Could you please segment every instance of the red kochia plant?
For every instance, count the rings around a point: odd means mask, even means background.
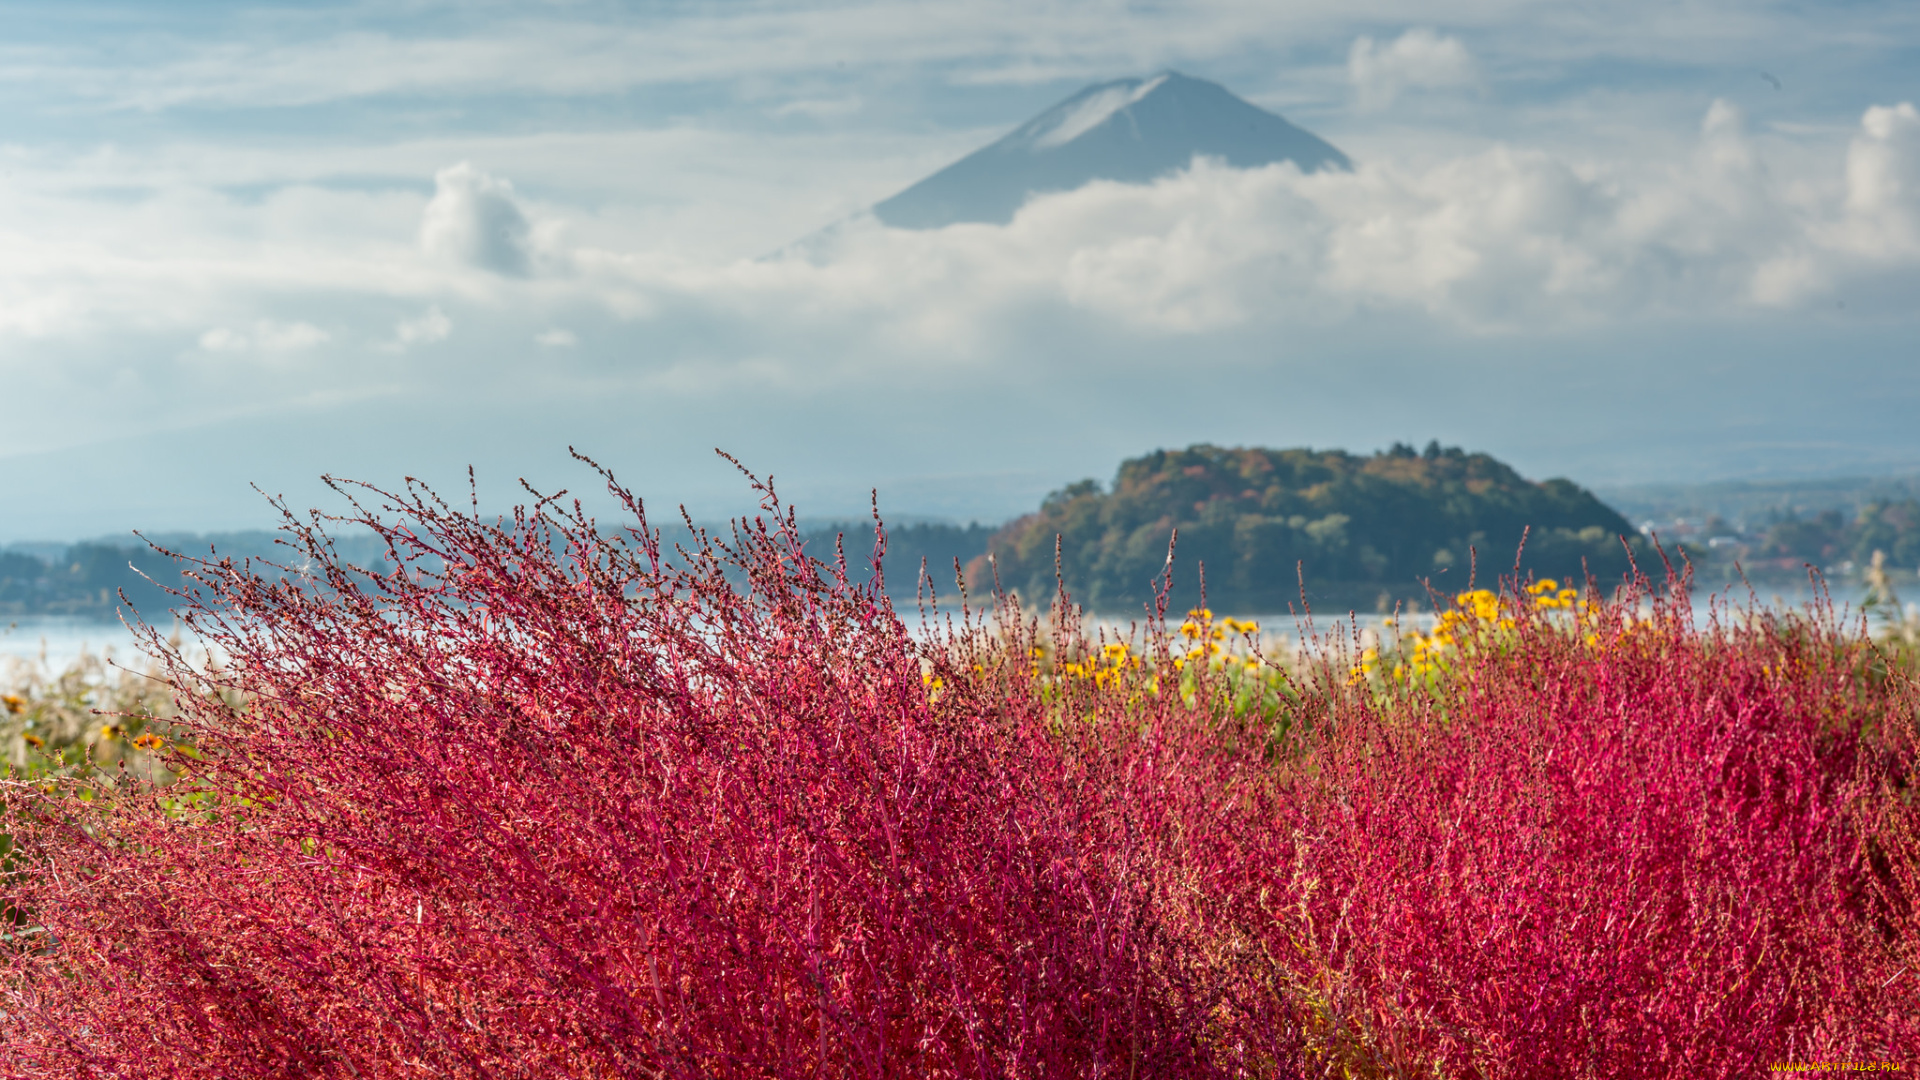
[[[217,679],[251,703],[227,708],[184,663],[173,667],[197,756],[172,788],[100,804],[14,789],[8,806],[23,857],[9,900],[51,945],[11,957],[0,1029],[6,1075],[165,1077],[581,1076],[766,1077],[1189,1075],[1209,1072],[1192,1032],[1195,996],[1155,960],[1173,948],[1154,916],[1156,763],[1138,728],[1066,744],[1052,737],[1037,699],[1014,686],[990,701],[961,689],[929,695],[920,652],[880,592],[802,554],[792,520],[767,493],[769,514],[691,552],[662,552],[639,503],[608,480],[637,523],[617,537],[550,497],[499,522],[459,513],[413,485],[358,520],[386,538],[392,572],[371,576],[340,564],[319,524],[288,520],[300,575],[205,562],[187,620],[228,658]]]
[[[1920,1041],[1920,829],[1911,686],[1882,663],[1867,640],[1836,625],[1831,611],[1725,620],[1698,630],[1684,594],[1636,611],[1639,598],[1583,608],[1579,618],[1533,612],[1517,589],[1436,687],[1398,683],[1344,703],[1279,790],[1268,827],[1210,836],[1234,886],[1216,895],[1213,922],[1263,946],[1278,984],[1275,1018],[1305,1025],[1308,1057],[1364,1076],[1751,1076],[1775,1063],[1870,1062],[1914,1068]]]
[[[42,1077],[843,1077],[1740,1076],[1777,1062],[1900,1061],[1920,1037],[1920,821],[1911,684],[1832,619],[1763,618],[1697,629],[1682,597],[1639,609],[1639,596],[1543,615],[1516,589],[1498,613],[1475,614],[1434,676],[1402,681],[1328,662],[1283,674],[1174,654],[1162,625],[1143,651],[1090,648],[1063,614],[1047,640],[1004,599],[998,623],[911,637],[873,582],[807,557],[780,506],[689,552],[663,553],[637,501],[608,481],[636,524],[614,535],[553,498],[492,522],[411,488],[351,517],[387,538],[391,570],[371,575],[339,564],[317,519],[288,522],[296,570],[201,563],[188,618],[229,660],[213,672],[174,662],[181,778],[169,788],[6,786],[3,827],[16,843],[0,889],[0,1075]]]

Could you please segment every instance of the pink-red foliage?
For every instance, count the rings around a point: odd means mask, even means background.
[[[1745,1076],[1782,1062],[1906,1062],[1920,1042],[1920,872],[1911,689],[1891,681],[1866,643],[1827,624],[1777,620],[1697,631],[1684,599],[1664,603],[1643,623],[1618,606],[1593,621],[1589,638],[1511,607],[1522,625],[1456,671],[1438,695],[1412,694],[1341,710],[1282,789],[1263,842],[1222,852],[1238,891],[1215,916],[1261,939],[1294,991],[1281,1016],[1305,1022],[1322,1059],[1351,1063],[1360,1074],[1463,1076]]]
[[[7,788],[5,810],[19,850],[3,899],[34,932],[0,970],[0,1075],[46,1077],[531,1077],[1626,1076],[1748,1074],[1774,1060],[1898,1060],[1920,1033],[1920,812],[1914,798],[1913,693],[1862,642],[1826,625],[1773,622],[1701,633],[1676,604],[1644,623],[1609,608],[1586,635],[1529,615],[1431,690],[1382,693],[1296,672],[1285,727],[1231,713],[1208,680],[1183,699],[1166,649],[1134,679],[1073,679],[1026,624],[912,637],[877,587],[807,558],[779,507],[695,553],[662,553],[632,499],[635,528],[616,536],[550,499],[501,522],[461,513],[412,488],[362,519],[388,537],[394,570],[372,578],[339,565],[316,527],[290,531],[308,579],[208,563],[194,625],[231,660],[213,680],[251,703],[230,709],[184,664],[173,669],[197,756],[174,787],[83,802],[68,788]]]
[[[313,530],[295,532],[316,579],[306,583],[208,565],[194,625],[230,658],[221,680],[252,699],[242,711],[190,696],[188,730],[204,755],[161,813],[128,798],[110,817],[52,798],[17,812],[30,861],[13,900],[51,933],[52,951],[15,960],[6,1031],[14,1074],[243,1077],[429,1074],[521,1076],[1051,1076],[1204,1072],[1178,987],[1151,963],[1165,936],[1153,916],[1153,845],[1125,774],[1155,767],[1134,738],[1065,746],[1050,738],[1040,712],[1017,699],[938,709],[929,701],[918,649],[874,586],[858,587],[802,557],[792,529],[752,525],[672,570],[643,524],[617,541],[547,502],[504,523],[486,523],[410,491],[387,534],[397,570],[368,584],[338,565]],[[182,813],[180,792],[195,787],[206,797]]]

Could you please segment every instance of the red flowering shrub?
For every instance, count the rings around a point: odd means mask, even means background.
[[[1776,622],[1701,634],[1676,607],[1643,624],[1607,607],[1576,629],[1520,605],[1433,680],[1348,680],[1345,671],[1216,669],[1157,634],[1143,653],[1082,643],[1068,619],[1044,637],[1005,600],[999,618],[915,639],[873,583],[807,557],[780,507],[693,552],[661,552],[637,502],[613,486],[637,520],[617,536],[550,498],[503,522],[460,513],[413,487],[357,519],[382,531],[393,571],[371,576],[340,565],[317,526],[291,522],[300,575],[202,563],[191,623],[231,661],[211,675],[175,662],[179,778],[170,787],[9,784],[3,809],[16,846],[2,895],[10,930],[0,982],[0,1075],[41,1077],[882,1076],[1731,1075],[1779,1060],[1896,1058],[1920,1030],[1920,873],[1910,689],[1858,640],[1827,626]]]
[[[1748,1076],[1776,1062],[1903,1061],[1920,1042],[1920,849],[1911,688],[1879,667],[1868,643],[1816,622],[1774,619],[1696,631],[1684,600],[1660,604],[1648,622],[1633,618],[1631,604],[1588,609],[1580,625],[1552,622],[1509,597],[1504,621],[1483,624],[1436,687],[1395,687],[1341,709],[1278,786],[1266,828],[1220,834],[1220,858],[1235,867],[1211,917],[1261,948],[1282,991],[1272,1023],[1302,1023],[1310,1059],[1343,1065],[1358,1076]]]

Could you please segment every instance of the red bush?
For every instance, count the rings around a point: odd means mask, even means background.
[[[1920,882],[1910,691],[1874,669],[1871,649],[1833,627],[1781,619],[1697,632],[1684,600],[1661,605],[1651,622],[1635,622],[1627,604],[1593,614],[1590,638],[1507,607],[1523,621],[1458,667],[1437,695],[1408,693],[1342,711],[1310,750],[1311,765],[1282,783],[1267,842],[1233,849],[1240,894],[1221,906],[1274,956],[1291,993],[1282,1013],[1305,1024],[1315,1056],[1386,1075],[1749,1076],[1775,1062],[1900,1061],[1920,1042],[1920,930],[1911,904]]]
[[[1340,678],[1271,674],[1284,715],[1235,714],[1221,674],[1177,673],[1162,634],[1152,660],[1094,679],[1068,624],[1044,641],[1013,616],[915,640],[872,584],[808,559],[779,508],[694,552],[662,553],[637,503],[613,486],[637,520],[617,537],[552,499],[499,523],[456,512],[416,488],[359,517],[389,539],[393,572],[371,577],[339,565],[318,528],[292,523],[301,577],[204,563],[191,619],[232,664],[211,677],[174,664],[192,770],[172,787],[83,801],[74,787],[8,787],[5,810],[18,847],[5,898],[29,944],[6,954],[0,1068],[8,1076],[924,1076],[1729,1075],[1782,1059],[1894,1060],[1920,1029],[1912,694],[1860,641],[1827,626],[1775,623],[1701,634],[1677,607],[1639,625],[1608,608],[1585,635],[1525,613],[1429,690],[1370,691]],[[243,692],[249,704],[229,709],[209,689]]]

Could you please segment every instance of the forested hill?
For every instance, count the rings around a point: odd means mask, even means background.
[[[1442,594],[1466,587],[1471,553],[1477,552],[1480,584],[1512,571],[1524,529],[1528,531],[1522,569],[1549,576],[1617,582],[1630,568],[1622,537],[1638,547],[1640,539],[1625,519],[1580,486],[1562,478],[1533,483],[1488,455],[1430,444],[1423,453],[1403,444],[1370,456],[1304,449],[1223,448],[1207,445],[1154,453],[1122,463],[1110,490],[1089,479],[1051,494],[1038,511],[1004,526],[989,542],[1001,583],[1044,603],[1055,589],[1055,537],[1061,538],[1061,569],[1073,599],[1097,611],[1135,610],[1152,596],[1152,580],[1162,571],[1172,530],[1179,529],[1172,602],[1188,605],[1199,597],[1199,565],[1204,563],[1209,604],[1234,612],[1284,611],[1300,597],[1297,573],[1304,573],[1310,601],[1367,608],[1426,597],[1428,583]],[[987,585],[992,571],[983,557],[969,568],[977,585]]]

